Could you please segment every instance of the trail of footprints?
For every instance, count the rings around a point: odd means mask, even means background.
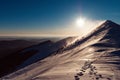
[[[81,79],[85,74],[85,73],[89,72],[88,73],[90,80],[111,80],[113,79],[104,77],[100,74],[98,74],[96,67],[91,64],[94,62],[86,61],[78,73],[75,74],[74,79],[77,80],[83,80]]]

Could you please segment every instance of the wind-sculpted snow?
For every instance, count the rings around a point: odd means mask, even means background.
[[[55,43],[53,43],[50,41],[46,41],[43,43],[32,47],[24,50],[20,53],[23,54],[24,54],[29,51],[29,52],[33,50],[36,50],[37,52],[38,53],[34,53],[36,54],[34,55],[28,59],[26,60],[19,66],[18,67],[17,69],[22,68],[33,63],[46,57],[52,55],[52,53],[62,51],[62,49],[63,49],[68,46],[75,42],[76,41],[76,37],[70,37],[66,38]]]
[[[120,33],[118,33],[120,30],[120,25],[114,23],[110,21],[107,21],[101,25],[87,36],[80,40],[77,40],[73,43],[68,46],[64,47],[63,49],[53,53],[55,55],[52,55],[46,58],[28,66],[2,78],[1,79],[21,80],[120,80],[120,37]]]

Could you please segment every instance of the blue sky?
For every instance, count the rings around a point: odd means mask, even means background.
[[[11,35],[18,34],[22,36],[24,34],[36,34],[41,35],[46,34],[50,34],[52,35],[57,34],[59,35],[65,31],[66,31],[66,33],[67,34],[72,34],[72,31],[71,33],[67,32],[68,30],[69,31],[69,27],[67,26],[72,25],[69,23],[74,22],[74,21],[77,17],[81,16],[85,17],[89,19],[100,20],[105,20],[107,19],[112,20],[115,22],[120,23],[120,0],[0,0],[0,35]],[[75,29],[74,32],[75,34]]]

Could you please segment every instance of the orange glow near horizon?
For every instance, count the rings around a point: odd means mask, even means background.
[[[10,32],[6,31],[6,32],[4,31],[0,33],[0,36],[27,36],[25,37],[29,36],[27,37],[32,36],[36,37],[43,36],[49,36],[47,37],[51,36],[49,37],[55,36],[53,37],[58,36],[81,36],[85,35],[94,29],[99,25],[102,24],[100,23],[104,21],[98,20],[91,20],[86,18],[80,17],[79,18],[75,18],[77,19],[72,21],[74,22],[65,23],[68,25],[59,25],[59,28],[47,29],[43,30],[41,29],[33,30],[29,30],[25,31],[25,30],[20,31],[18,30],[19,31]],[[65,27],[60,27],[63,26]]]

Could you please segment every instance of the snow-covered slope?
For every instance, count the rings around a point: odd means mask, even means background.
[[[64,39],[63,39],[55,43],[54,43],[50,41],[49,40],[44,42],[41,44],[35,45],[37,46],[33,46],[22,51],[21,54],[26,54],[26,52],[36,51],[33,56],[32,56],[26,60],[20,65],[17,67],[17,69],[22,68],[35,62],[49,56],[53,54],[52,53],[58,52],[61,51],[66,47],[70,45],[76,41],[76,37],[69,37]]]
[[[4,77],[2,79],[22,80],[120,80],[120,74],[119,76],[120,70],[119,71],[120,65],[120,32],[120,25],[117,24],[111,21],[107,20],[90,34],[81,40],[74,40],[78,38],[74,38],[73,43],[66,46],[67,47],[62,48],[58,51],[57,52],[55,51],[56,54],[50,56],[46,58],[28,66],[15,72]],[[72,41],[71,40],[66,43],[70,43]]]

